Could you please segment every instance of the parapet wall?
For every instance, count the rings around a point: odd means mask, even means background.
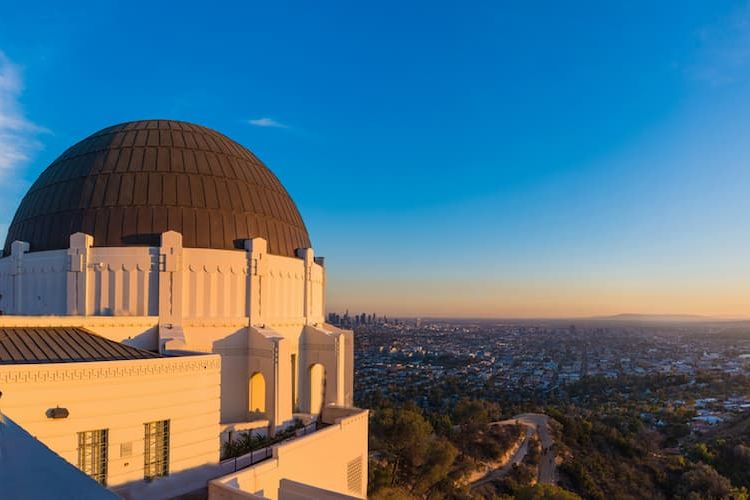
[[[229,250],[182,248],[179,233],[168,232],[163,235],[163,247],[94,247],[93,237],[79,233],[71,236],[71,247],[67,250],[30,252],[28,244],[20,242],[13,243],[11,255],[0,259],[0,313],[8,315],[151,316],[156,316],[178,325],[184,320],[254,317],[254,322],[272,325],[323,323],[325,269],[315,261],[311,249],[301,249],[298,258],[267,254],[265,244],[248,245],[248,250]],[[166,293],[160,293],[160,288],[167,288]]]
[[[252,498],[263,498],[278,500],[285,480],[338,494],[338,498],[347,497],[366,498],[368,455],[368,411],[355,408],[329,407],[323,411],[322,422],[332,422],[329,426],[311,434],[277,445],[273,451],[273,458],[210,482],[209,499]]]

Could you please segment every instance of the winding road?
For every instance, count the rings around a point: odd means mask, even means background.
[[[538,469],[538,482],[545,484],[556,484],[556,454],[548,416],[543,414],[528,413],[518,415],[512,419],[495,422],[488,425],[508,425],[519,424],[526,427],[526,432],[523,443],[503,467],[491,471],[481,478],[470,485],[473,488],[503,477],[512,469],[513,465],[521,463],[528,452],[530,439],[534,434],[538,434],[543,450]]]

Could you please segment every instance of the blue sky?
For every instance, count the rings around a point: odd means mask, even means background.
[[[253,150],[279,176],[299,206],[318,254],[328,257],[329,307],[406,315],[569,316],[626,312],[687,313],[744,316],[750,311],[750,155],[750,6],[745,2],[537,2],[525,5],[496,2],[330,2],[144,3],[132,2],[12,3],[0,7],[0,226],[4,231],[23,193],[39,172],[70,144],[107,125],[133,119],[172,118],[200,123],[219,130]]]

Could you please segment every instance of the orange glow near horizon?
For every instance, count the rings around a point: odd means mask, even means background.
[[[435,283],[401,282],[390,284],[369,283],[361,288],[353,283],[347,283],[342,286],[329,285],[327,307],[329,311],[373,312],[398,316],[502,318],[552,318],[606,316],[625,313],[650,314],[699,315],[731,319],[750,318],[750,295],[744,287],[726,285],[722,287],[695,286],[679,288],[666,286],[639,287],[631,286],[565,286],[558,283],[541,285],[524,283],[512,286],[489,286],[448,283],[441,285]]]

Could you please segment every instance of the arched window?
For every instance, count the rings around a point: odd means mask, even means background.
[[[250,378],[249,383],[249,411],[253,414],[264,414],[265,412],[266,393],[265,380],[263,374],[259,372],[255,372]]]
[[[310,366],[309,370],[310,390],[310,414],[318,414],[321,412],[325,399],[325,369],[323,365],[319,363],[317,363]]]

